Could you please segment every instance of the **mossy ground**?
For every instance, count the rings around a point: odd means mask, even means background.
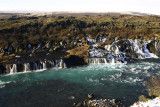
[[[72,50],[72,55],[73,54],[78,55],[85,54],[81,50],[80,44],[85,46],[86,43],[85,38],[87,36],[94,38],[98,35],[103,35],[107,37],[107,42],[109,42],[104,44],[112,43],[115,39],[115,38],[122,39],[142,39],[149,40],[157,38],[158,40],[160,37],[160,17],[156,16],[143,16],[121,15],[115,15],[99,14],[101,15],[95,14],[97,15],[59,15],[31,16],[27,16],[12,18],[0,19],[0,46],[1,50],[2,50],[6,47],[10,46],[10,45],[14,47],[14,51],[10,52],[10,54],[24,54],[28,51],[26,46],[28,43],[32,44],[32,48],[34,48],[34,49],[40,44],[44,47],[49,41],[50,45],[49,49],[44,48],[42,50],[42,48],[35,51],[47,51],[49,50],[49,52],[55,51],[55,48],[59,50],[63,50],[65,47],[65,50]],[[6,58],[3,57],[1,61]],[[4,53],[5,52],[1,51],[0,53]],[[64,48],[64,44],[65,42],[65,46]]]

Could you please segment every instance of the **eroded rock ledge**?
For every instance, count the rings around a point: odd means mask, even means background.
[[[155,58],[155,59],[159,58],[160,48],[160,43],[158,40],[154,40],[150,41],[136,39],[134,40],[130,39],[126,39],[116,40],[113,42],[109,44],[107,42],[107,38],[103,36],[99,36],[99,38],[92,38],[86,37],[86,42],[84,45],[82,42],[81,46],[72,49],[66,50],[65,47],[62,47],[62,50],[56,50],[52,52],[47,50],[50,50],[50,48],[46,49],[43,47],[38,47],[41,48],[36,50],[32,49],[24,54],[20,54],[13,56],[12,55],[12,59],[5,61],[1,62],[0,67],[1,74],[5,73],[9,73],[22,72],[30,70],[30,71],[37,70],[43,70],[50,69],[54,67],[64,68],[66,67],[70,67],[81,66],[93,63],[99,64],[100,63],[123,63],[128,64],[131,60],[140,59]],[[9,49],[10,51],[10,47],[6,49],[8,50]],[[6,58],[4,57],[2,56],[2,58]],[[10,55],[10,53],[7,54]]]

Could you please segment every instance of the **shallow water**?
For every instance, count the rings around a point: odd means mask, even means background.
[[[92,64],[88,66],[74,68],[58,69],[54,69],[48,70],[41,72],[31,72],[18,74],[6,75],[2,75],[0,78],[0,107],[71,107],[74,102],[78,102],[84,100],[88,93],[93,93],[99,98],[117,98],[122,100],[126,106],[128,106],[138,99],[136,98],[142,94],[146,94],[146,90],[144,87],[144,82],[146,78],[152,75],[160,73],[160,65],[158,61],[139,61],[139,62],[128,64],[127,65],[123,64]]]

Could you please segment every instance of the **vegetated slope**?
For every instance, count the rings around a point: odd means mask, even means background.
[[[10,58],[10,57],[14,58],[16,55],[21,54],[40,52],[44,51],[47,52],[65,52],[72,49],[76,48],[76,52],[79,49],[76,47],[86,46],[86,37],[94,38],[100,35],[106,36],[107,38],[106,44],[112,43],[116,39],[143,39],[147,40],[154,39],[160,39],[160,17],[156,16],[141,16],[123,15],[117,14],[119,15],[105,14],[87,15],[85,14],[81,16],[81,14],[76,15],[56,15],[34,16],[26,16],[16,17],[18,16],[13,17],[0,19],[0,38],[1,62],[6,58],[4,57]]]

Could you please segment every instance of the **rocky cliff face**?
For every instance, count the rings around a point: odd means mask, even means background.
[[[61,60],[66,63],[70,62],[73,58],[79,59],[77,64],[67,64],[68,66],[77,65],[75,66],[91,63],[127,63],[128,60],[133,59],[158,58],[160,55],[160,41],[159,43],[160,33],[160,18],[157,16],[142,16],[120,15],[110,15],[95,15],[91,16],[87,15],[61,16],[55,15],[57,16],[28,16],[11,18],[1,19],[0,22],[0,73],[8,73],[18,71],[24,71],[27,69],[33,70],[47,68],[53,68],[51,62],[55,62],[57,60]],[[48,67],[43,67],[44,63],[46,63]],[[75,56],[74,58],[70,56]]]

